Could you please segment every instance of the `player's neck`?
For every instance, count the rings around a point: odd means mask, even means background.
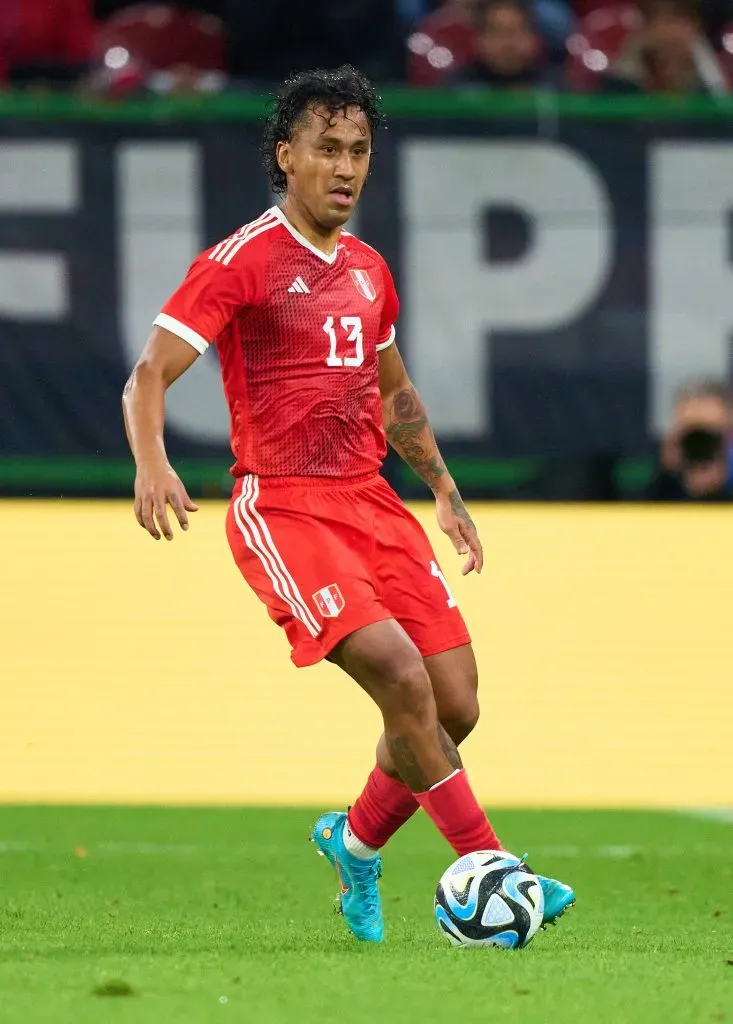
[[[282,213],[295,230],[301,234],[308,242],[328,256],[332,256],[337,246],[341,231],[340,227],[326,231],[317,224],[306,210],[293,198],[286,196],[280,207]]]

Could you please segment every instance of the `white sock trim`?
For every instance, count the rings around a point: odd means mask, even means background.
[[[351,829],[347,818],[344,828],[343,835],[344,844],[347,850],[359,859],[369,859],[373,857],[378,853],[378,849],[371,847],[364,843],[355,835]]]
[[[429,792],[434,790],[442,786],[449,781],[454,777],[460,773],[463,769],[458,768],[454,770],[451,774],[444,779],[438,782],[430,787]]]

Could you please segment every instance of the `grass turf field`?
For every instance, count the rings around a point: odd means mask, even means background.
[[[327,862],[305,840],[316,812],[299,809],[0,808],[0,1019],[3,1024],[79,1024],[126,1021],[142,1024],[230,1022],[308,1024],[398,1022],[623,1023],[733,1021],[733,828],[731,824],[676,815],[635,812],[499,812],[493,818],[501,837],[518,854],[528,850],[534,867],[574,884],[579,905],[523,951],[452,950],[438,933],[432,917],[432,888],[453,855],[425,818],[416,818],[389,844],[382,887],[388,938],[381,948],[358,945],[332,910],[335,881]]]

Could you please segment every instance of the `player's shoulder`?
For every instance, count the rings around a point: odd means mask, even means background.
[[[379,251],[348,231],[342,230],[340,238],[349,253],[353,257],[358,257],[362,262],[366,262],[371,266],[386,267],[386,261]]]
[[[279,227],[281,223],[273,209],[269,209],[256,219],[240,227],[234,232],[202,253],[198,260],[235,268],[264,260],[275,229]]]

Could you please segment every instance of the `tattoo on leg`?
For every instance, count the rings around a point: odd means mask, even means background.
[[[386,745],[399,775],[403,782],[414,792],[424,792],[428,790],[431,784],[418,764],[408,740],[404,736],[390,737],[385,735]],[[442,750],[451,767],[455,770],[463,767],[461,759],[455,744],[440,724],[437,728],[437,736]]]
[[[438,735],[442,749],[453,769],[459,769],[463,768],[462,760],[455,743],[448,734],[441,724],[438,724]]]
[[[430,787],[430,783],[420,768],[409,745],[409,741],[404,737],[400,736],[392,737],[386,736],[387,747],[402,780],[412,791],[421,793],[427,791]]]

